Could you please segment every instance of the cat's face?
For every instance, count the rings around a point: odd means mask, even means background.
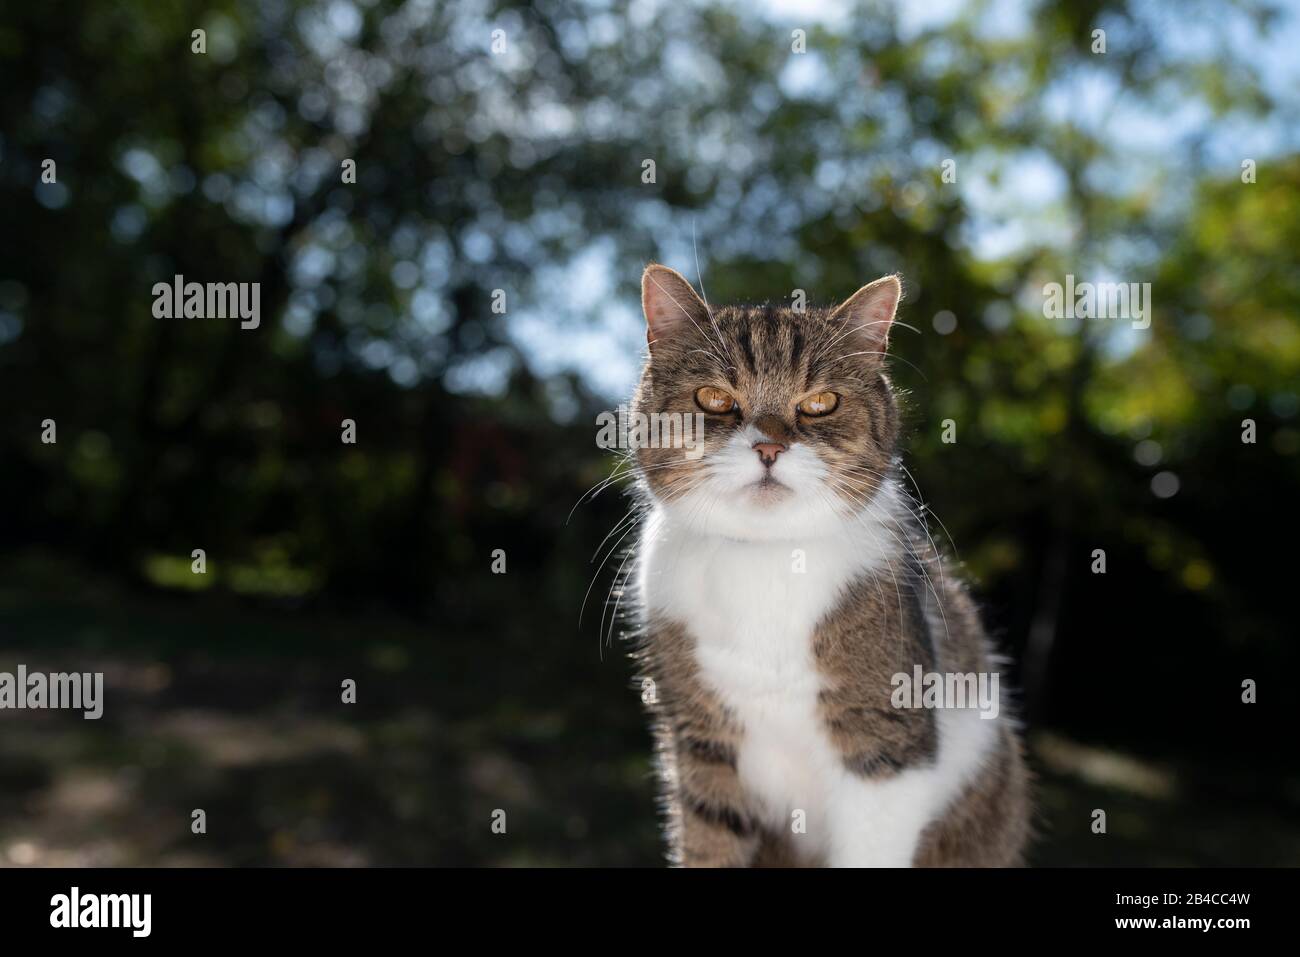
[[[848,522],[874,498],[891,463],[897,435],[897,407],[883,364],[888,331],[901,289],[896,278],[889,276],[863,288],[836,310],[809,307],[803,312],[772,306],[707,308],[682,276],[663,266],[650,266],[643,277],[643,305],[647,316],[650,355],[634,400],[635,413],[703,415],[702,454],[685,455],[681,448],[640,448],[636,454],[642,477],[651,495],[677,520],[704,532],[742,539],[783,539],[828,533]]]

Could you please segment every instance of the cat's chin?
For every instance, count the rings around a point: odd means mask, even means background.
[[[669,503],[659,503],[665,516],[673,525],[697,535],[714,536],[743,541],[784,541],[803,540],[843,533],[846,517],[829,508],[824,497],[813,498],[779,482],[755,482],[740,487],[726,495],[704,494],[699,496],[689,495]]]
[[[794,490],[789,486],[768,476],[743,487],[742,494],[747,501],[757,507],[773,507],[784,501],[789,500],[794,494]]]

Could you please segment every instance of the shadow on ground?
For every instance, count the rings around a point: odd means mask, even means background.
[[[53,577],[14,571],[0,588],[0,670],[104,671],[107,701],[102,719],[90,722],[74,712],[0,712],[0,865],[658,865],[660,854],[645,732],[626,661],[579,638],[544,645],[529,622],[506,628],[489,643],[481,634],[452,634],[395,620],[325,618],[282,609],[255,609],[219,596],[133,595],[103,584],[50,585],[75,580],[64,573]],[[1032,738],[1043,830],[1032,860],[1037,865],[1280,865],[1300,862],[1297,781],[1259,779],[1221,754],[1194,760],[1120,754],[1040,730]],[[1094,808],[1107,811],[1107,834],[1091,833]],[[357,703],[342,703],[341,682],[357,681]],[[206,813],[207,833],[191,833],[193,810]],[[496,811],[505,811],[505,834],[492,832]]]

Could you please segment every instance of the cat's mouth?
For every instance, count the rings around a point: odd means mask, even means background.
[[[781,482],[768,473],[762,478],[748,485],[744,488],[756,502],[762,503],[773,502],[785,497],[793,491],[791,487]]]

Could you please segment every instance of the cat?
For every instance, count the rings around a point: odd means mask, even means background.
[[[989,647],[974,604],[931,539],[907,490],[898,454],[899,410],[884,360],[901,288],[897,275],[864,286],[837,308],[706,305],[680,273],[652,263],[642,275],[642,299],[650,351],[632,404],[643,414],[704,414],[703,454],[688,458],[678,447],[638,447],[634,465],[645,514],[630,583],[637,593],[636,657],[652,721],[670,864],[681,866],[1014,866],[1022,864],[1030,827],[1029,780],[1017,727],[1007,707],[913,707],[918,698],[897,692],[914,674],[987,675],[1002,664]]]

